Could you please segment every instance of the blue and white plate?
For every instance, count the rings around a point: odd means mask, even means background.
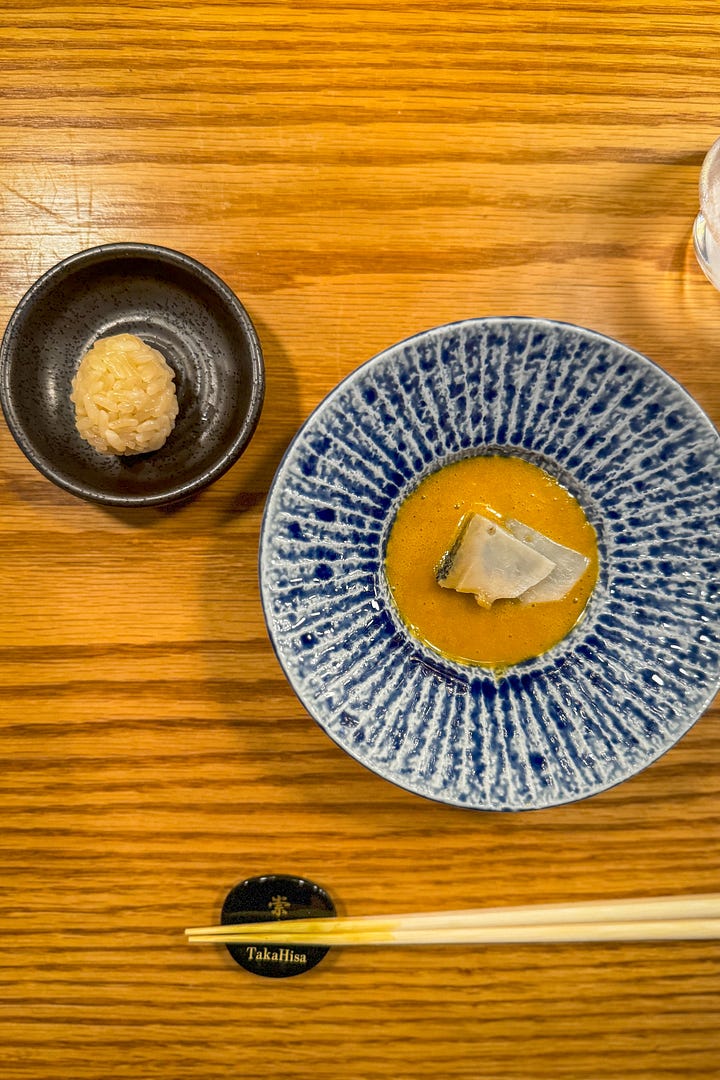
[[[720,530],[718,487],[720,438],[711,423],[682,387],[646,358],[613,340],[579,327],[538,319],[488,317],[435,328],[394,346],[357,369],[326,398],[297,434],[278,470],[266,506],[259,551],[263,605],[271,639],[287,678],[306,709],[339,746],[378,775],[416,794],[458,806],[487,810],[521,810],[548,807],[591,796],[627,779],[657,759],[688,730],[711,702],[719,681],[717,573]],[[411,636],[396,613],[383,572],[386,540],[398,506],[425,475],[458,458],[487,452],[522,455],[555,476],[578,498],[599,535],[600,578],[582,620],[558,646],[501,674],[446,660]]]

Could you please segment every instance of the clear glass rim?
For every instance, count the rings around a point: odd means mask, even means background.
[[[708,235],[717,243],[701,210],[696,216],[692,230],[694,250],[698,264],[709,281],[716,289],[720,290],[720,281],[714,273],[707,251],[707,239]]]

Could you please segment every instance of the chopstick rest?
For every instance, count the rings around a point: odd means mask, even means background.
[[[284,939],[290,935],[280,930],[279,922],[286,926],[299,919],[305,926],[321,915],[325,921],[334,914],[335,908],[328,894],[318,885],[306,879],[287,875],[264,875],[244,880],[231,889],[223,904],[219,931],[228,935],[226,946],[228,953],[237,964],[256,975],[272,978],[287,978],[307,972],[318,964],[328,952],[328,946],[303,942],[293,945]],[[262,923],[279,933],[276,941],[254,941],[251,924]],[[244,936],[237,942],[231,937],[234,932],[244,932]]]

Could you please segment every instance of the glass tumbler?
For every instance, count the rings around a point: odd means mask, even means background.
[[[700,200],[700,211],[695,220],[693,230],[693,239],[696,256],[700,266],[711,283],[720,291],[720,137],[712,145],[705,158],[701,169],[699,186]]]

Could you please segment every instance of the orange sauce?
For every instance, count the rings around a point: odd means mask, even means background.
[[[388,538],[385,569],[391,594],[402,618],[411,633],[440,654],[461,662],[501,668],[541,654],[565,637],[580,618],[596,582],[598,570],[597,536],[576,499],[562,486],[540,468],[516,456],[484,456],[465,459],[446,466],[425,478],[400,506]],[[435,572],[444,554],[451,548],[464,517],[471,512],[487,513],[488,506],[503,518],[513,518],[539,531],[552,540],[585,555],[590,561],[587,570],[565,598],[551,602],[524,604],[517,600],[498,600],[487,610],[479,606],[474,597],[438,586]]]

